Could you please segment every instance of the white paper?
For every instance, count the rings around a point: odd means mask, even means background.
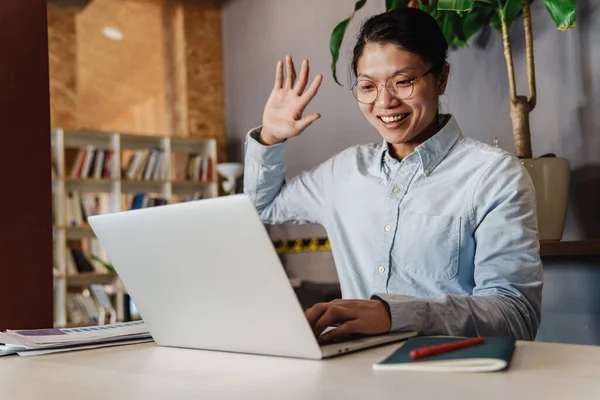
[[[123,341],[95,344],[72,346],[55,348],[36,350],[31,350],[19,351],[17,355],[24,356],[29,356],[49,354],[62,352],[77,351],[82,350],[99,348],[106,347],[119,346],[144,343],[154,341],[150,338],[145,339],[138,339]]]
[[[152,338],[143,321],[134,321],[132,322],[75,328],[60,329],[56,328],[32,330],[9,330],[0,333],[0,356],[12,354],[26,355],[47,354],[50,350],[61,351],[67,351],[79,348],[91,348],[120,345],[130,343],[134,340],[151,341]]]

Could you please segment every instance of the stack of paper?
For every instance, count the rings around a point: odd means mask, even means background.
[[[146,342],[153,340],[143,321],[132,321],[134,322],[121,323],[99,326],[63,329],[10,330],[0,333],[0,355],[16,354],[26,356],[95,348]]]

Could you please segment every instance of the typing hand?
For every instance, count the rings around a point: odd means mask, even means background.
[[[335,300],[328,303],[317,303],[311,308],[305,311],[305,315],[312,328],[316,336],[324,341],[332,341],[356,334],[371,335],[389,332],[391,328],[391,321],[385,306],[380,300]],[[323,331],[330,325],[337,325],[338,327],[320,336]]]
[[[305,108],[315,96],[323,78],[320,74],[314,78],[309,88],[305,91],[308,82],[309,68],[308,60],[303,60],[298,81],[296,81],[296,73],[291,56],[286,56],[286,62],[287,78],[284,83],[283,64],[282,60],[277,62],[275,84],[263,112],[262,129],[260,135],[260,140],[263,144],[270,145],[279,143],[288,138],[299,135],[313,122],[321,117],[319,113],[313,113],[302,116]]]

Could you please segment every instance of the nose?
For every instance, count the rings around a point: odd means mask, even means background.
[[[390,95],[385,85],[380,85],[379,90],[379,94],[378,98],[376,102],[377,106],[383,108],[388,108],[393,107],[399,105],[401,101],[394,97]]]

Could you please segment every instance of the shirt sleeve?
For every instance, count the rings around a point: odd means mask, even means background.
[[[491,336],[512,336],[519,340],[534,340],[540,324],[543,280],[538,237],[535,192],[530,176],[517,158],[509,155],[502,155],[494,160],[484,173],[473,191],[470,209],[476,228],[474,232],[476,247],[474,263],[474,277],[475,285],[472,295],[463,296],[448,294],[440,298],[424,299],[395,294],[377,294],[372,297],[385,301],[391,313],[392,331],[415,330],[424,335]]]
[[[257,127],[249,132],[246,137],[245,147],[244,192],[254,204],[263,222],[267,224],[294,223],[298,224],[311,223],[320,223],[327,207],[327,198],[326,193],[331,184],[331,175],[332,161],[328,160],[311,170],[302,172],[288,181],[285,176],[286,172],[285,164],[288,141],[267,147],[258,141],[261,127]]]

